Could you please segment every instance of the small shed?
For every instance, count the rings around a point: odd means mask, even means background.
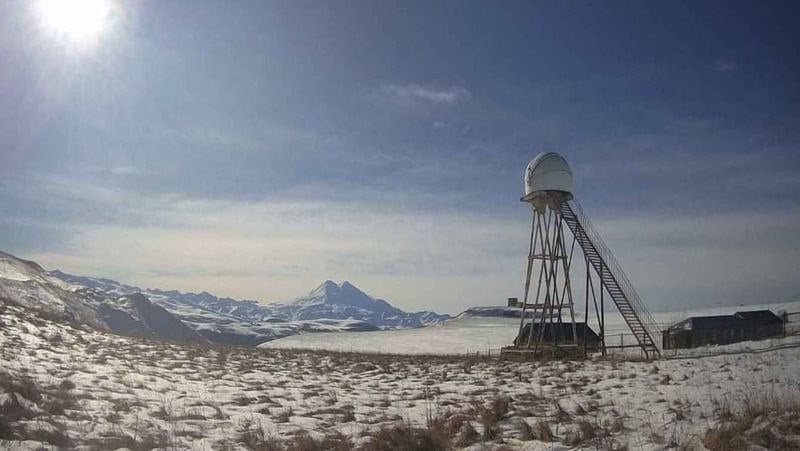
[[[704,316],[691,317],[676,323],[662,332],[663,349],[688,348],[712,344],[721,345],[750,340],[754,340],[782,336],[784,331],[784,320],[769,310],[740,311],[730,315]]]
[[[585,336],[587,348],[591,350],[599,349],[600,338],[586,323],[580,322],[575,322],[575,334],[577,337],[577,342],[573,340],[573,332],[572,323],[544,323],[544,338],[543,343],[551,343],[579,345],[583,345]],[[520,347],[526,345],[531,332],[531,323],[527,323],[523,328],[521,333],[514,341],[514,346]],[[535,321],[533,324],[533,337],[540,333],[541,324]]]

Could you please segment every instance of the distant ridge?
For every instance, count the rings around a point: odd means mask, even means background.
[[[510,307],[500,305],[502,306],[476,306],[468,308],[457,316],[457,318],[472,317],[506,317],[519,318],[522,314],[522,309],[517,307]],[[526,317],[533,317],[534,310],[529,310],[525,312]]]
[[[348,281],[340,284],[327,280],[305,296],[284,303],[262,304],[256,301],[217,297],[210,293],[183,293],[175,290],[143,289],[109,279],[73,275],[57,270],[49,272],[36,263],[0,251],[0,302],[11,302],[70,321],[90,324],[95,327],[132,335],[153,336],[172,340],[201,341],[254,346],[267,341],[293,334],[311,332],[362,331],[396,328],[421,327],[450,319],[449,315],[440,315],[433,312],[404,312],[384,300],[370,296]]]

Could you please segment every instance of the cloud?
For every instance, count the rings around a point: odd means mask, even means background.
[[[462,87],[454,86],[447,88],[439,88],[414,84],[383,84],[380,88],[381,93],[385,96],[402,103],[426,102],[426,103],[446,105],[466,101],[471,99],[471,95],[469,91]]]
[[[350,280],[372,294],[386,298],[404,309],[432,309],[454,313],[472,305],[497,305],[507,296],[521,296],[529,219],[523,208],[509,216],[477,210],[420,211],[409,204],[376,204],[357,199],[329,201],[301,199],[238,201],[208,199],[176,194],[145,194],[92,185],[80,180],[46,183],[40,179],[41,193],[53,204],[74,212],[74,217],[37,219],[3,218],[0,225],[58,232],[58,245],[41,242],[22,251],[5,248],[46,266],[80,274],[106,276],[142,286],[189,291],[210,291],[220,295],[276,301],[304,294],[323,279]],[[586,210],[649,307],[658,311],[707,305],[775,301],[797,291],[795,262],[800,258],[800,242],[794,233],[800,226],[800,211],[791,209],[765,217],[748,212],[718,213],[687,210],[681,215],[596,215],[590,204]],[[583,299],[580,284],[575,283],[575,299]],[[575,274],[581,274],[579,259]]]
[[[647,305],[654,310],[670,310],[676,307],[691,308],[721,304],[728,305],[762,303],[781,301],[797,291],[797,271],[795,263],[800,257],[800,239],[795,232],[800,226],[800,210],[796,208],[775,212],[767,216],[745,211],[726,213],[714,213],[689,209],[680,215],[632,215],[617,217],[603,216],[593,218],[593,222],[628,274]]]
[[[93,164],[84,166],[84,170],[93,174],[108,174],[118,176],[142,175],[146,173],[142,168],[130,165],[103,165]]]
[[[714,61],[714,70],[721,72],[733,72],[737,71],[739,67],[737,63],[731,59],[725,58],[720,58]]]
[[[460,292],[435,281],[440,280],[461,280],[461,284],[489,296],[500,278],[511,282],[519,259],[510,258],[527,233],[509,218],[447,210],[434,213],[396,205],[378,205],[352,199],[333,203],[315,200],[237,201],[189,197],[184,195],[135,193],[76,181],[59,180],[47,183],[40,179],[41,192],[50,202],[75,213],[73,218],[28,220],[26,224],[59,229],[64,241],[57,248],[41,243],[20,256],[34,259],[46,266],[80,274],[104,276],[147,287],[196,291],[206,290],[222,295],[276,301],[304,294],[324,279],[348,279],[372,293],[388,299],[405,309],[436,309],[456,312],[465,299],[455,297]],[[429,287],[422,293],[419,285]]]

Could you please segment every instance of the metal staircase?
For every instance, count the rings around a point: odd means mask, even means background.
[[[578,203],[575,199],[560,203],[560,213],[583,250],[588,260],[601,279],[604,286],[647,357],[651,358],[661,354],[656,339],[659,333],[657,325],[647,310],[614,256],[599,235]]]

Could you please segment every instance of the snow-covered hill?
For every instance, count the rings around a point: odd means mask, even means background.
[[[183,341],[206,342],[202,335],[187,325],[161,306],[155,304],[141,293],[134,293],[114,299],[110,298],[97,306],[98,313],[108,326],[113,330],[131,335],[150,336],[177,341]]]
[[[0,301],[17,305],[34,311],[40,315],[75,324],[87,324],[95,328],[131,335],[154,337],[180,341],[208,342],[201,335],[163,308],[154,304],[142,294],[133,292],[121,294],[112,290],[106,292],[94,286],[82,285],[56,277],[35,263],[17,258],[9,254],[0,252]]]
[[[9,254],[0,252],[0,301],[11,302],[36,311],[41,314],[70,322],[87,323],[96,327],[102,328],[106,327],[103,321],[99,320],[94,310],[83,296],[75,292],[79,288],[56,278],[50,277],[42,267],[33,262],[17,258]]]

